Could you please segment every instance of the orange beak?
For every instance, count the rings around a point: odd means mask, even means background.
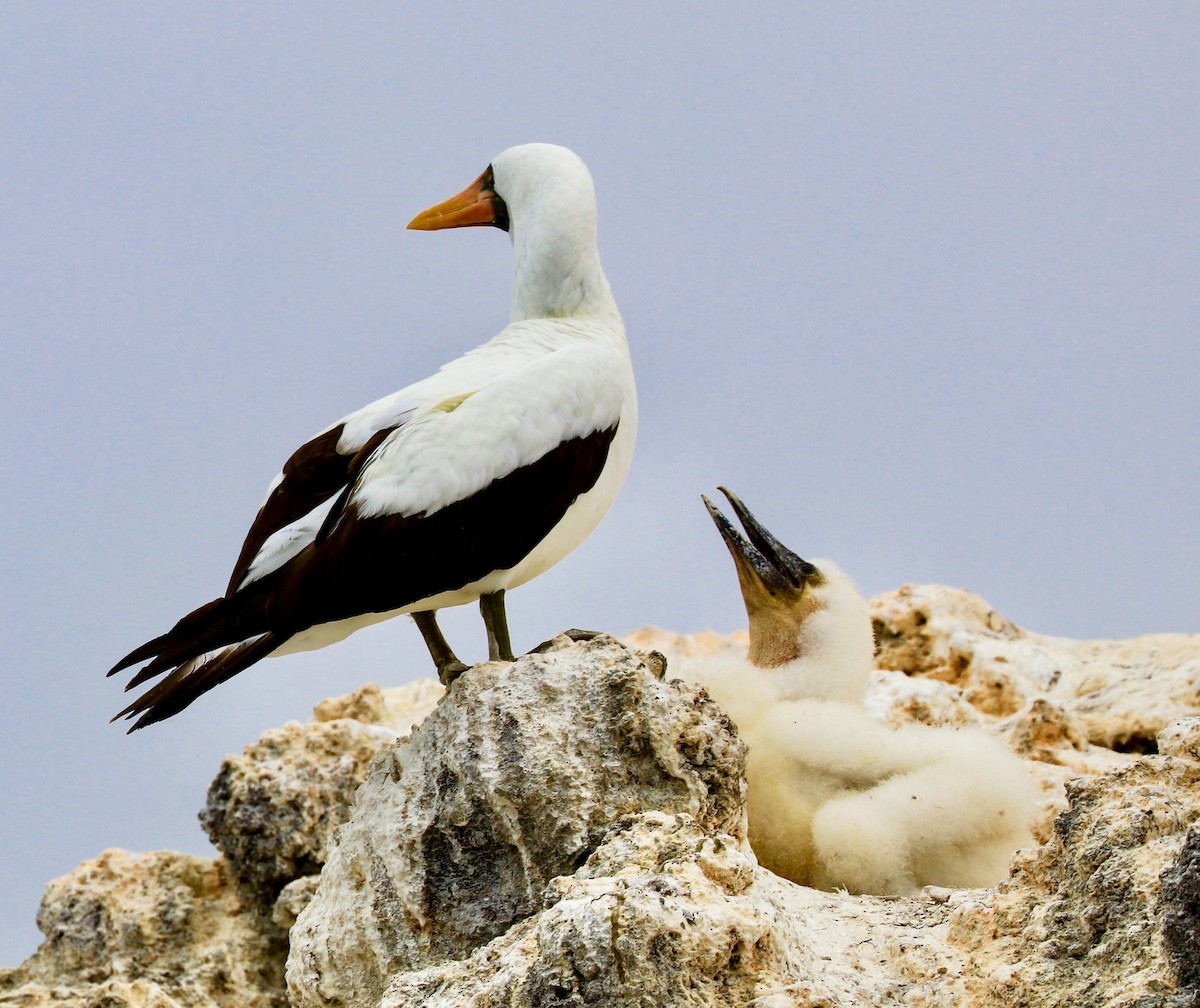
[[[428,231],[461,227],[495,225],[507,230],[507,214],[505,205],[494,190],[492,170],[490,166],[482,175],[461,192],[417,215],[408,225],[408,229]]]

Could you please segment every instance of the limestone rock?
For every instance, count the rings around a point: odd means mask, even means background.
[[[1180,757],[1200,762],[1200,717],[1184,717],[1170,723],[1159,732],[1157,738],[1157,749],[1160,754]]]
[[[1173,757],[1148,756],[1110,774],[1076,780],[1068,786],[1070,805],[1056,822],[1052,840],[1020,861],[1011,885],[964,902],[951,922],[950,942],[970,952],[965,967],[969,1003],[980,1008],[1035,1004],[1049,1008],[1083,1005],[1138,1008],[1200,1004],[1200,768],[1198,763]]]
[[[23,966],[0,972],[0,1006],[16,1008],[283,1008],[285,956],[294,1005],[327,1008],[626,1006],[829,1008],[874,1005],[913,1008],[1180,1008],[1200,1004],[1200,636],[1160,635],[1128,641],[1072,642],[1023,631],[969,592],[911,585],[872,602],[879,649],[868,709],[886,723],[975,724],[994,733],[1022,758],[1042,787],[1041,846],[1015,855],[1010,879],[994,890],[931,889],[915,900],[857,897],[796,886],[759,867],[744,840],[743,749],[726,717],[700,690],[675,680],[696,656],[745,646],[745,637],[637,631],[627,641],[669,655],[632,654],[608,637],[577,645],[562,639],[513,666],[482,665],[463,675],[444,698],[433,681],[394,691],[371,686],[318,705],[312,722],[275,729],[223,766],[203,817],[225,857],[107,852],[49,886],[38,919],[47,940]]]
[[[963,957],[943,942],[949,911],[933,903],[853,897],[801,888],[760,868],[733,837],[701,828],[688,815],[647,812],[619,819],[581,869],[548,885],[541,910],[461,961],[450,961],[393,977],[380,1003],[381,1008],[462,1008],[501,1004],[518,1006],[591,1005],[622,1008],[669,1004],[681,1008],[724,1008],[732,1005],[783,1006],[900,1003],[953,1006],[955,984],[945,982]],[[897,1000],[879,1001],[881,990],[896,994]]]
[[[136,854],[111,849],[47,886],[37,922],[46,938],[38,952],[17,969],[0,974],[0,1005],[28,1008],[75,1005],[143,1008],[208,1006],[282,1008],[286,1003],[282,976],[287,934],[241,901],[222,861],[171,852]]]
[[[1055,818],[1067,808],[1066,784],[1081,775],[1096,775],[1131,765],[1136,757],[1095,745],[1088,741],[1086,727],[1064,704],[1036,698],[1028,707],[995,725],[994,729],[1016,754],[1026,760],[1026,768],[1040,788],[1039,813],[1033,832],[1038,842],[1045,843],[1052,837]]]
[[[962,689],[967,700],[982,713],[995,717],[1011,716],[1038,698],[1055,701],[1080,721],[1091,744],[1136,753],[1153,752],[1157,732],[1178,717],[1200,714],[1200,635],[1158,634],[1127,640],[1076,641],[1023,631],[991,608],[984,600],[966,591],[935,585],[910,585],[871,600],[879,668],[945,681]]]
[[[702,828],[744,837],[744,750],[727,716],[700,690],[661,680],[662,661],[643,661],[611,638],[603,636],[579,645],[558,637],[545,653],[476,667],[456,680],[444,701],[409,738],[377,757],[359,793],[354,815],[338,831],[315,896],[292,929],[287,983],[295,1005],[376,1006],[393,975],[467,957],[537,911],[550,880],[571,874],[596,850],[611,823],[623,815],[649,810],[690,814]]]
[[[1181,1008],[1200,1002],[1200,969],[1196,968],[1200,915],[1200,763],[1152,755],[1072,786],[1071,801],[1050,845],[1018,857],[1013,879],[994,890],[939,891],[924,899],[857,897],[796,886],[760,868],[739,841],[681,815],[645,812],[618,820],[581,868],[546,885],[540,908],[467,956],[394,973],[377,1002],[381,1008],[592,1005],[620,1008],[660,1004],[704,1008],[754,1003],[759,1008],[856,1008],[860,1005],[978,1008],[1098,1005],[1107,1008]]]
[[[740,893],[746,914],[771,920],[770,941],[759,944],[756,1005],[788,1006],[924,1005],[963,1008],[1102,1006],[1109,1008],[1184,1008],[1200,1001],[1200,764],[1178,758],[1151,756],[1072,785],[1069,809],[1060,817],[1052,842],[1017,858],[1012,879],[995,890],[962,890],[931,894],[935,901],[857,897],[796,887],[754,867],[752,884]],[[715,1005],[745,1003],[707,990],[686,1004]],[[590,1003],[640,1004],[634,996]],[[636,966],[626,965],[626,977],[637,977]],[[512,1004],[540,1003],[517,997]]]
[[[345,818],[371,757],[406,733],[434,707],[443,689],[430,679],[387,691],[370,684],[348,695],[323,701],[314,712],[315,721],[268,731],[240,757],[228,757],[213,784],[201,819],[227,858],[210,859],[169,852],[137,855],[111,849],[48,886],[37,921],[46,938],[38,952],[19,968],[0,972],[0,1005],[39,1008],[43,1005],[155,1008],[162,1006],[283,1006],[286,1001],[283,979],[288,929],[313,892],[329,834]]]
[[[222,853],[246,895],[269,908],[284,887],[294,880],[320,872],[330,833],[348,817],[355,791],[365,778],[368,763],[377,753],[404,735],[434,708],[443,688],[427,678],[402,689],[382,690],[372,683],[346,696],[323,701],[315,708],[313,722],[291,722],[265,733],[240,756],[227,756],[210,788],[200,820],[213,843]]]
[[[314,707],[313,722],[328,722],[340,719],[350,719],[365,725],[378,725],[392,730],[397,737],[406,735],[432,711],[444,693],[442,685],[434,679],[426,677],[399,687],[383,689],[371,682],[346,695],[323,700]]]
[[[895,671],[875,671],[865,705],[873,717],[893,727],[911,723],[960,726],[979,725],[987,719],[968,702],[961,688],[933,679],[911,677]]]
[[[318,873],[293,880],[284,887],[272,907],[271,917],[275,924],[285,930],[289,930],[315,894],[320,878]]]
[[[664,655],[670,669],[675,670],[691,659],[720,653],[736,651],[744,653],[750,643],[747,630],[739,630],[727,635],[720,635],[708,629],[694,634],[680,634],[653,627],[644,627],[621,636],[621,641],[629,647],[644,652],[656,651]]]

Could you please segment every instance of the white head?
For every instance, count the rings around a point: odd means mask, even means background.
[[[721,487],[747,532],[744,537],[706,497],[705,503],[733,558],[749,621],[749,663],[770,675],[777,699],[821,699],[857,702],[866,694],[873,666],[874,641],[866,603],[848,576],[832,560],[805,561],[779,542],[733,493]]]
[[[512,147],[497,156],[483,173],[462,192],[420,214],[408,226],[420,230],[489,225],[508,231],[516,251],[513,320],[617,313],[596,249],[596,200],[591,176],[581,159],[570,150],[550,144],[538,143]]]

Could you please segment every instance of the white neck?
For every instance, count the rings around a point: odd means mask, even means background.
[[[543,215],[526,222],[515,222],[512,235],[515,255],[515,269],[512,320],[552,317],[616,315],[617,309],[609,284],[602,269],[596,244],[594,223],[572,218],[549,219]]]
[[[594,188],[587,169],[576,155],[560,146],[533,144],[510,148],[492,161],[496,192],[506,203],[516,260],[512,321],[546,317],[617,316],[617,309],[600,263],[596,242],[596,206]]]
[[[799,657],[779,667],[763,670],[773,684],[780,700],[814,699],[861,703],[869,687],[874,664],[874,636],[867,604],[849,577],[832,560],[820,559],[813,561],[826,578],[818,590],[822,605],[806,618],[800,630],[798,642]]]

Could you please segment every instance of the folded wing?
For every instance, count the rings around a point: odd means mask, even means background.
[[[558,351],[567,360],[534,361],[476,391],[460,392],[432,405],[386,414],[398,424],[371,432],[352,454],[346,449],[345,420],[307,443],[293,455],[254,521],[234,570],[229,592],[185,616],[168,632],[129,653],[108,674],[148,660],[126,688],[167,675],[117,716],[139,717],[135,728],[173,715],[208,690],[262,658],[281,649],[306,632],[366,616],[411,611],[423,601],[517,567],[562,521],[575,501],[594,487],[605,467],[620,418],[621,398],[617,382],[609,395],[596,396],[595,361],[585,348]],[[544,382],[547,366],[555,369],[555,383]],[[590,396],[579,395],[584,380],[590,382]]]

